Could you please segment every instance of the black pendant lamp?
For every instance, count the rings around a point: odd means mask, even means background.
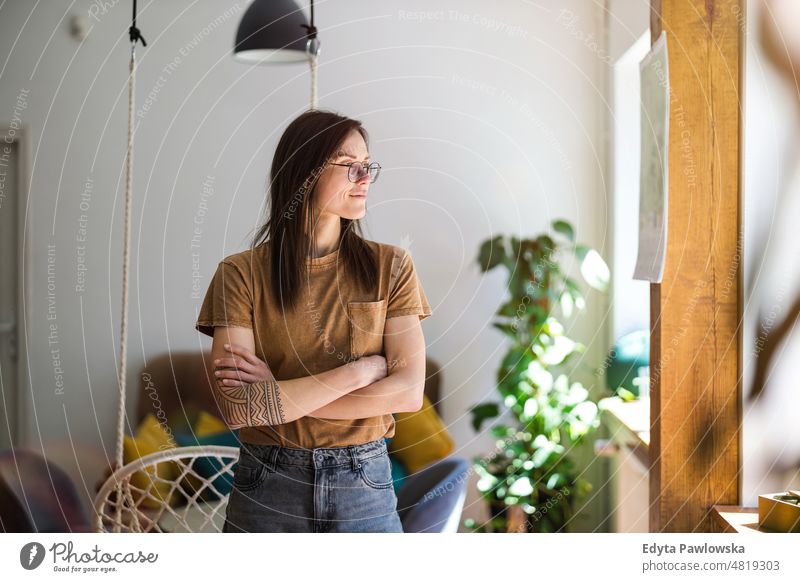
[[[234,49],[234,58],[238,61],[251,64],[262,63],[284,63],[301,62],[317,56],[319,52],[319,43],[314,25],[314,7],[311,1],[311,24],[307,23],[304,14],[293,0],[254,0],[249,6],[239,23]]]

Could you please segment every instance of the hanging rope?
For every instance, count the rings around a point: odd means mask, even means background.
[[[310,109],[315,110],[318,108],[317,86],[317,65],[319,50],[319,42],[317,38],[317,29],[314,24],[314,2],[311,0],[311,12],[310,25],[300,25],[307,30],[307,46],[306,50],[309,58],[311,81],[311,102]]]
[[[137,40],[141,40],[143,46],[146,46],[146,41],[141,35],[140,30],[136,27],[137,9],[137,4],[136,0],[133,0],[133,5],[132,10],[133,10],[131,27],[129,29],[130,40],[132,44],[132,49],[135,49],[135,44]]]
[[[311,80],[311,104],[310,108],[314,110],[318,109],[317,84],[317,59],[316,55],[310,55],[309,57]]]
[[[124,231],[122,277],[122,304],[120,350],[120,362],[118,374],[119,398],[117,416],[116,469],[122,468],[124,461],[124,429],[126,397],[127,351],[129,287],[130,240],[133,179],[133,161],[136,61],[135,56],[136,42],[141,41],[144,47],[147,43],[136,26],[137,1],[133,0],[133,10],[132,23],[129,30],[131,49],[129,68],[128,115],[128,136],[126,156],[126,184],[124,218]],[[117,482],[116,491],[118,498],[116,522],[120,523],[120,513],[126,504],[133,508],[134,504],[127,480]],[[135,531],[140,530],[135,509],[132,513]]]

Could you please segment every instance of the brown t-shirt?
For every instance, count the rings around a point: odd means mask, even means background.
[[[270,241],[252,249],[228,256],[220,262],[210,283],[195,326],[200,332],[213,337],[215,326],[247,327],[254,330],[255,355],[267,363],[278,381],[317,374],[342,365],[354,358],[377,354],[385,355],[383,336],[385,319],[398,316],[418,315],[421,321],[432,314],[409,253],[398,246],[370,241],[366,243],[376,252],[378,267],[377,292],[367,293],[347,277],[342,263],[338,261],[339,250],[319,258],[307,258],[308,276],[302,281],[299,299],[294,309],[284,314],[272,296],[268,257]],[[241,428],[240,441],[256,444],[276,444],[287,447],[306,448],[345,446],[394,436],[395,424],[392,414],[360,419],[326,419],[306,416],[280,425]]]

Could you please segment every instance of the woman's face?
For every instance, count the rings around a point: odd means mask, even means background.
[[[369,174],[364,175],[357,183],[349,181],[348,176],[349,168],[345,166],[328,165],[322,173],[317,184],[312,201],[315,213],[322,218],[327,214],[354,220],[362,218],[366,212],[366,201],[370,184]],[[357,130],[353,130],[340,145],[338,152],[333,155],[331,162],[343,164],[358,161],[365,163],[369,163],[369,155],[364,139]]]

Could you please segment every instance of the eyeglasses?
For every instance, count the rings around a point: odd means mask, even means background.
[[[381,166],[376,162],[372,162],[365,166],[362,162],[340,163],[335,163],[331,162],[331,165],[342,166],[348,167],[348,178],[350,182],[359,182],[364,176],[368,174],[370,179],[370,183],[375,182],[380,172]]]

